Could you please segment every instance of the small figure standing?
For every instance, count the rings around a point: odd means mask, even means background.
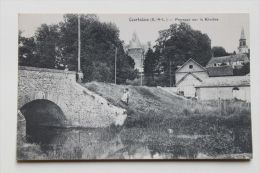
[[[65,65],[65,67],[64,71],[69,71],[68,65]]]
[[[121,99],[121,101],[125,103],[127,106],[129,102],[129,96],[130,96],[128,88],[127,87],[124,91],[123,95]]]

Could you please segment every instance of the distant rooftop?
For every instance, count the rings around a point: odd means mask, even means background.
[[[228,76],[232,76],[233,74],[233,68],[230,66],[222,66],[220,67],[207,67],[207,71],[209,75],[209,77],[213,77]]]
[[[244,75],[246,76],[235,76],[217,77],[211,77],[204,80],[200,85],[199,85],[195,87],[221,87],[228,86],[232,87],[241,86],[250,86],[250,76],[248,75]]]
[[[231,54],[233,55],[218,57],[212,57],[210,61],[208,62],[207,66],[209,66],[213,64],[220,63],[232,62],[243,61],[249,61],[249,59],[247,55],[248,54]]]

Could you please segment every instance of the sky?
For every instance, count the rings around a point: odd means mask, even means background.
[[[229,52],[237,51],[237,49],[242,28],[244,28],[245,34],[247,41],[248,47],[250,42],[249,35],[249,15],[244,13],[238,14],[97,14],[100,21],[105,22],[111,22],[116,24],[120,31],[120,39],[124,41],[127,45],[132,37],[133,32],[136,32],[142,44],[149,42],[153,45],[155,44],[155,40],[159,37],[158,31],[169,28],[170,25],[174,23],[178,23],[182,21],[189,23],[193,29],[199,30],[203,33],[207,34],[211,40],[211,46],[222,46]],[[36,30],[40,25],[44,23],[49,24],[55,24],[63,21],[63,14],[19,14],[19,30],[23,31],[22,35],[26,37],[33,36]]]

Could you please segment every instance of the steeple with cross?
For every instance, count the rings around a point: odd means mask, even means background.
[[[239,43],[238,52],[241,53],[248,53],[248,47],[246,42],[245,31],[244,33],[244,28],[242,28],[241,33],[240,40],[239,38]]]

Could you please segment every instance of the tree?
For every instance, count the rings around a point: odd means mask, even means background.
[[[35,53],[34,60],[31,62],[33,63],[32,65],[36,67],[49,68],[55,68],[56,63],[56,59],[59,55],[59,46],[58,48],[59,42],[59,32],[58,25],[52,25],[42,24],[37,30],[35,34]]]
[[[118,50],[117,55],[117,83],[124,83],[127,79],[131,79],[135,78],[137,74],[134,70],[134,62],[132,58],[127,56],[123,48],[123,43],[119,38],[119,31],[115,24],[111,23],[104,23],[99,21],[97,16],[93,14],[86,15],[80,15],[81,35],[81,69],[84,74],[84,82],[93,80],[105,82],[114,82],[115,68],[115,46]],[[78,45],[78,14],[67,14],[63,16],[65,20],[57,25],[49,25],[43,24],[37,31],[30,41],[33,41],[34,45],[30,45],[30,49],[26,49],[25,44],[21,44],[19,55],[19,63],[24,64],[24,53],[30,54],[31,59],[29,61],[31,66],[49,68],[53,68],[64,69],[66,65],[71,70],[77,71],[78,57],[77,59]],[[19,42],[25,42],[23,38],[19,36]]]
[[[161,57],[160,60],[161,68],[164,74],[165,80],[168,80],[169,85],[174,79],[174,74],[177,68],[177,66],[181,65],[190,58],[193,58],[197,62],[203,66],[207,64],[211,57],[211,42],[207,34],[201,33],[201,31],[195,30],[188,24],[184,23],[178,24],[172,24],[169,28],[165,30],[159,31],[159,37],[156,42],[157,42],[155,47],[160,50]]]
[[[134,80],[138,75],[138,71],[134,69],[134,65],[135,65],[134,61],[131,57],[126,55],[126,56],[121,57],[123,58],[118,59],[117,66],[118,67],[117,70],[117,83],[125,83],[127,79],[130,80]]]
[[[22,32],[20,30],[19,32],[18,45],[19,51],[18,49],[19,57],[19,65],[24,66],[33,66],[33,62],[35,55],[35,42],[33,37],[27,38],[22,36]]]
[[[153,77],[154,75],[156,63],[154,53],[152,49],[150,47],[145,55],[144,64],[144,74],[147,76],[151,76]]]
[[[150,47],[145,55],[144,64],[144,73],[147,83],[147,85],[154,85],[154,75],[156,70],[157,64],[156,57],[152,49]]]
[[[162,73],[162,68],[161,70],[162,64],[161,66],[162,58],[161,54],[160,49],[159,49],[155,47],[155,50],[153,56],[154,54],[155,63],[156,61],[155,66],[154,73],[160,75],[158,74]]]
[[[228,53],[227,53],[225,49],[223,47],[219,46],[214,46],[212,49],[212,50],[213,57],[217,57],[226,56],[230,54]]]
[[[60,46],[62,50],[62,56],[64,59],[66,65],[68,65],[69,70],[73,70],[76,71],[77,69],[78,43],[78,14],[66,14],[62,17],[64,18],[64,22],[59,23],[61,37],[60,38]],[[89,35],[90,34],[86,33],[86,32],[92,23],[98,21],[98,19],[96,15],[92,14],[88,14],[86,15],[80,15],[81,35],[81,46],[82,44],[81,51],[82,57],[87,56],[89,55],[85,53],[90,49],[92,48],[88,46],[92,43],[90,39],[88,41]],[[84,61],[83,58],[82,61]]]
[[[244,64],[243,65],[241,68],[235,68],[233,71],[234,75],[237,76],[242,76],[250,73],[250,63],[249,62]]]
[[[110,70],[110,76],[107,76],[106,82],[114,82],[115,54],[115,47],[117,47],[117,83],[124,83],[127,79],[132,78],[134,74],[133,72],[134,70],[131,62],[125,53],[123,47],[123,42],[119,38],[119,30],[114,24],[110,23],[102,23],[98,21],[87,18],[80,21],[82,25],[81,33],[82,32],[81,36],[82,46],[82,70],[84,74],[84,80],[87,81],[95,80],[100,81],[98,80],[104,81],[103,80],[94,75],[94,71],[92,70],[93,62],[102,63],[107,66]]]

